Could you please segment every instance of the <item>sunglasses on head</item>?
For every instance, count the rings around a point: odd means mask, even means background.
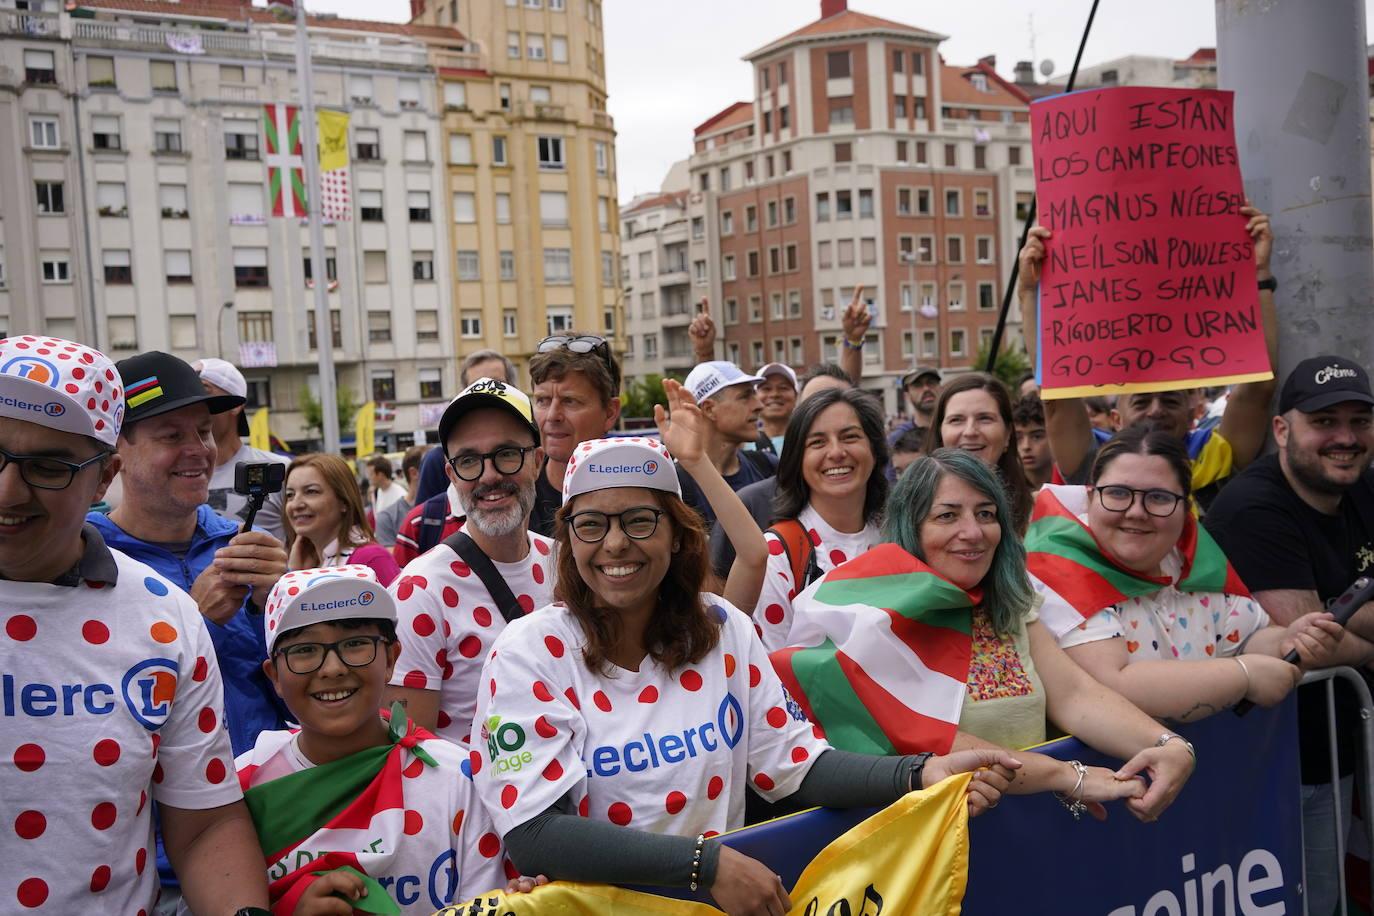
[[[542,353],[563,349],[579,354],[596,353],[607,366],[615,389],[619,390],[620,380],[620,372],[613,358],[609,343],[605,338],[594,335],[552,335],[541,340],[537,346],[537,352]]]

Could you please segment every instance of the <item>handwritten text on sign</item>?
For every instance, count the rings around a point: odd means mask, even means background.
[[[1045,398],[1156,390],[1256,380],[1271,377],[1256,284],[1253,243],[1245,230],[1244,197],[1235,143],[1231,92],[1129,87],[1079,92],[1038,101],[1030,109],[1040,223],[1052,231],[1040,280],[1039,323],[1042,385]]]

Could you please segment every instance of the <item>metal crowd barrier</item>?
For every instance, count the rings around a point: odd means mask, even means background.
[[[1349,915],[1349,891],[1346,884],[1346,812],[1342,811],[1341,801],[1335,701],[1335,681],[1341,680],[1348,684],[1356,695],[1359,706],[1357,757],[1355,777],[1359,792],[1370,874],[1370,887],[1374,889],[1374,699],[1366,682],[1359,672],[1349,667],[1337,667],[1307,672],[1299,683],[1303,685],[1325,683],[1326,713],[1330,746],[1330,762],[1335,820],[1337,859],[1340,893],[1340,914]],[[1304,893],[1304,912],[1308,913],[1308,895]],[[1307,884],[1304,863],[1304,891]],[[1327,916],[1327,914],[1309,914],[1309,916]]]

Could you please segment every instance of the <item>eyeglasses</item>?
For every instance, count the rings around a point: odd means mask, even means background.
[[[1149,515],[1162,518],[1171,516],[1187,497],[1162,489],[1141,490],[1118,485],[1109,485],[1095,488],[1100,503],[1105,510],[1121,513],[1129,511],[1139,495],[1143,507]]]
[[[506,446],[488,453],[456,455],[448,460],[456,475],[462,480],[469,482],[480,479],[484,472],[486,461],[490,460],[498,473],[508,476],[518,473],[524,465],[526,453],[534,450],[537,446],[523,447]]]
[[[620,371],[613,358],[609,343],[605,338],[594,335],[552,335],[541,340],[537,346],[537,352],[542,353],[563,349],[579,354],[596,353],[606,365],[612,379],[614,387],[618,390],[620,382]]]
[[[329,653],[333,651],[346,666],[354,668],[362,668],[372,664],[376,657],[378,645],[391,642],[381,635],[357,635],[331,643],[294,643],[276,651],[272,657],[284,657],[289,670],[296,675],[312,674],[322,667]]]
[[[652,537],[656,531],[660,517],[665,514],[664,510],[648,507],[634,507],[615,514],[591,510],[575,513],[568,520],[569,528],[578,539],[586,543],[600,543],[610,531],[612,518],[616,520],[624,534],[631,539],[642,540]]]
[[[110,453],[105,451],[79,464],[48,456],[17,455],[0,449],[0,473],[12,463],[17,464],[22,478],[30,486],[38,489],[59,490],[67,488],[81,470],[108,457]]]

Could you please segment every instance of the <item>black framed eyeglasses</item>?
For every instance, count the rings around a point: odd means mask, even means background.
[[[614,514],[591,510],[575,513],[569,517],[567,524],[574,535],[584,543],[598,543],[606,537],[611,528],[611,521],[615,519],[624,534],[631,539],[642,540],[652,537],[656,531],[660,517],[667,513],[663,510],[651,507],[634,507]]]
[[[49,456],[18,455],[0,449],[0,473],[12,463],[17,464],[22,478],[31,487],[50,490],[61,490],[70,486],[77,473],[89,466],[105,459],[111,454],[107,450],[83,462],[75,463]]]
[[[322,667],[329,653],[333,651],[346,666],[354,668],[368,667],[376,658],[378,645],[391,642],[381,635],[356,635],[331,643],[295,643],[279,649],[273,654],[273,658],[284,657],[289,670],[296,675],[312,674]]]
[[[498,473],[508,476],[518,473],[522,469],[526,454],[534,450],[537,446],[522,447],[506,446],[487,453],[459,454],[447,460],[459,479],[469,482],[480,479],[484,472],[486,463],[489,459]]]
[[[1174,514],[1178,506],[1187,497],[1162,489],[1153,489],[1141,490],[1119,485],[1108,485],[1095,488],[1100,503],[1105,510],[1120,513],[1128,512],[1138,496],[1145,511],[1151,516],[1165,518]]]
[[[614,387],[618,392],[620,381],[620,371],[614,360],[609,342],[606,338],[595,335],[550,335],[539,342],[536,348],[539,353],[551,352],[560,349],[566,349],[576,354],[595,353],[604,361],[611,376]]]

